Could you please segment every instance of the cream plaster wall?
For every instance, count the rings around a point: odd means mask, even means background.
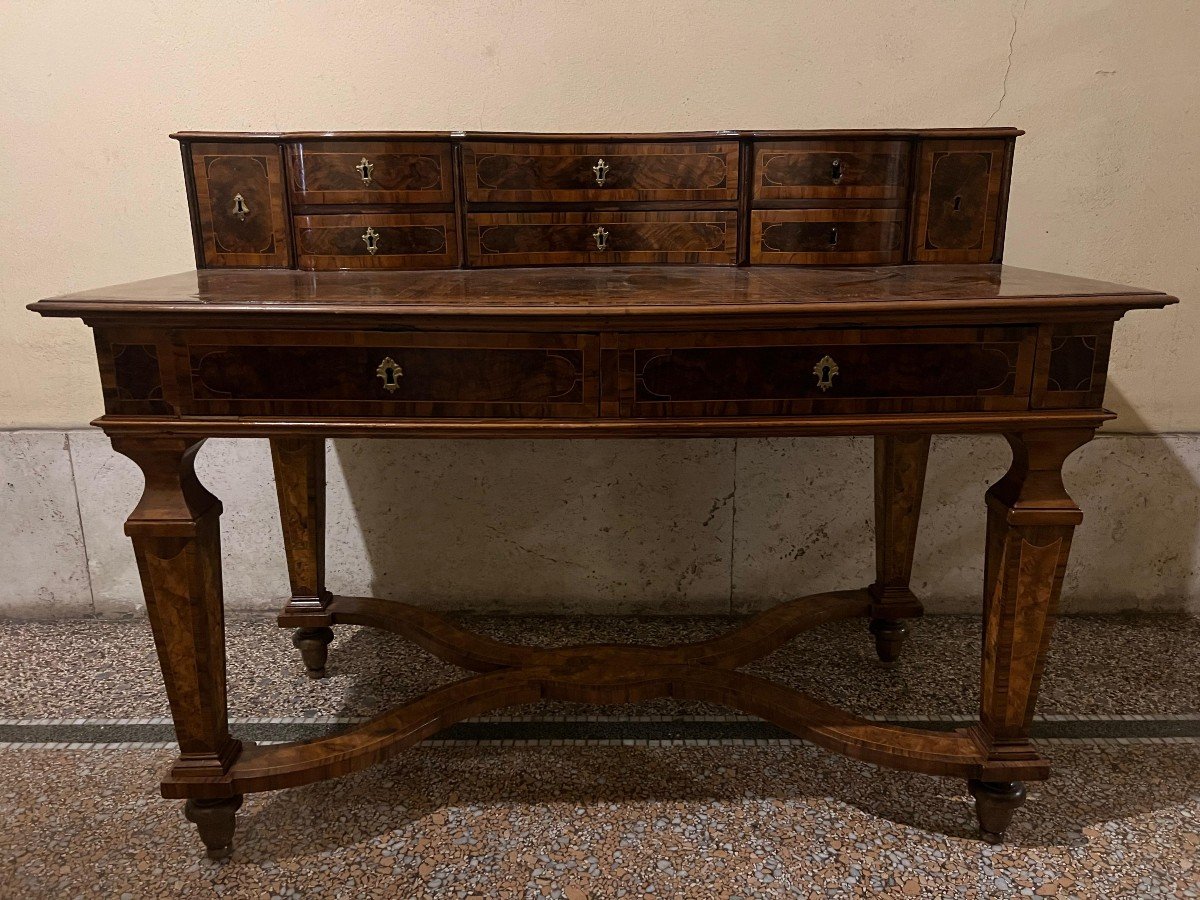
[[[1166,289],[1185,301],[1169,312],[1133,314],[1120,327],[1109,403],[1120,411],[1119,430],[1199,429],[1200,235],[1200,5],[1180,1],[1120,2],[821,0],[817,2],[668,2],[656,0],[588,0],[584,2],[251,2],[5,2],[0,10],[0,427],[76,427],[100,412],[93,351],[81,323],[38,320],[23,305],[48,294],[192,268],[179,155],[166,133],[178,129],[415,129],[650,130],[736,128],[1019,125],[1030,132],[1018,144],[1008,238],[1008,262]]]

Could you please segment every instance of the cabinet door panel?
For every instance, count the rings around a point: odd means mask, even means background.
[[[206,266],[259,267],[286,267],[291,263],[280,150],[277,145],[264,143],[195,143],[190,149],[204,261]]]
[[[912,259],[921,262],[989,262],[998,258],[999,243],[1000,209],[1006,184],[1008,142],[999,140],[922,141],[918,167],[914,212]]]

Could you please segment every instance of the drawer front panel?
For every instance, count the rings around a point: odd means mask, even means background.
[[[450,144],[415,142],[339,142],[308,142],[289,146],[288,157],[293,202],[298,204],[437,203],[454,202]]]
[[[827,330],[735,334],[623,335],[621,347],[621,414],[630,417],[707,417],[1017,410],[1028,408],[1036,331],[1031,328],[988,327],[849,331]]]
[[[291,264],[280,149],[276,144],[196,143],[190,149],[204,264],[215,267],[286,267]]]
[[[912,257],[915,261],[954,263],[991,261],[997,244],[997,230],[1008,143],[997,140],[922,141],[917,173],[917,186],[915,195]]]
[[[468,264],[478,267],[514,265],[673,263],[730,265],[736,261],[736,212],[710,212],[596,213],[522,213],[472,214],[468,216]]]
[[[894,205],[902,205],[905,198],[909,164],[909,143],[904,141],[780,141],[757,143],[755,152],[754,199],[771,200],[820,199],[831,200],[865,199],[894,201]]]
[[[285,415],[318,416],[565,418],[595,416],[598,412],[598,341],[595,335],[435,333],[417,334],[278,332],[213,332],[190,333],[186,350],[186,415]]]
[[[754,210],[751,215],[750,259],[754,264],[811,264],[815,265],[866,264],[883,265],[903,262],[905,212],[900,209],[835,209],[831,210]]]
[[[738,190],[738,146],[737,142],[695,143],[512,144],[492,143],[464,143],[463,166],[467,201],[477,202],[636,201],[663,200],[736,201]]]
[[[298,268],[308,270],[353,269],[418,269],[455,267],[458,262],[458,247],[454,216],[450,213],[422,213],[385,215],[320,215],[295,217],[295,234]]]

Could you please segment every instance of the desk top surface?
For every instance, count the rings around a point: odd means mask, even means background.
[[[617,317],[657,314],[689,316],[747,313],[826,316],[843,312],[957,312],[979,311],[1120,310],[1162,307],[1178,301],[1163,292],[1003,265],[909,265],[829,268],[643,266],[415,271],[306,272],[278,269],[198,270],[43,299],[28,308],[45,315],[85,317],[135,314],[245,314],[450,316],[536,316]]]

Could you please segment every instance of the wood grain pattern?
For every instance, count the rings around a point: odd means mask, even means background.
[[[811,140],[807,141],[761,141],[755,143],[753,196],[757,200],[787,200],[810,199],[832,200],[855,199],[879,199],[902,205],[907,193],[910,143],[906,141]]]
[[[191,145],[191,159],[195,190],[196,216],[199,226],[205,266],[282,267],[290,265],[291,256],[281,153],[279,147],[272,144],[208,143]],[[235,210],[235,200],[240,194],[248,212],[239,215]]]
[[[169,776],[185,785],[225,776],[242,747],[230,735],[228,727],[219,522],[221,503],[201,485],[195,474],[194,459],[204,440],[148,437],[144,438],[113,438],[114,449],[135,461],[146,479],[143,494],[125,524],[125,533],[132,538],[154,640],[168,696],[180,752]]]
[[[998,214],[1007,175],[1005,164],[1007,145],[1004,141],[985,140],[981,141],[925,141],[921,143],[917,167],[910,259],[919,262],[961,263],[966,262],[984,263],[996,261]]]
[[[876,577],[868,589],[872,602],[870,613],[874,622],[895,622],[900,619],[923,615],[923,607],[910,585],[930,443],[929,434],[904,434],[900,435],[876,435],[874,442],[874,490]],[[894,661],[907,630],[876,627],[877,648],[884,661]]]
[[[643,213],[618,212],[572,213],[472,213],[467,216],[467,259],[471,266],[572,264],[619,265],[634,263],[699,263],[731,265],[736,261],[736,212],[677,212],[663,211]],[[602,228],[605,250],[595,236]]]
[[[1007,474],[987,492],[988,524],[985,560],[984,625],[982,672],[981,719],[975,730],[991,761],[1024,766],[1042,759],[1028,737],[1074,527],[1081,521],[1081,514],[1062,484],[1062,464],[1068,456],[1092,438],[1092,429],[1049,429],[1006,435],[1014,456]]]
[[[326,489],[325,440],[303,437],[277,437],[270,440],[271,453],[291,595],[282,615],[304,620],[296,624],[309,628],[327,626],[330,620],[324,609],[332,597],[325,584],[325,509]]]
[[[311,270],[354,269],[412,269],[449,268],[457,265],[458,254],[455,218],[452,213],[416,213],[406,214],[307,215],[294,217],[296,250],[299,269]],[[376,252],[371,254],[366,238],[370,227]]]
[[[634,417],[674,416],[809,415],[1027,409],[1035,333],[1027,328],[1004,329],[937,329],[779,332],[722,334],[628,335],[621,340],[621,369],[632,387],[622,394],[621,414]],[[816,367],[828,356],[838,368],[830,386],[822,389]]]
[[[690,144],[670,143],[599,143],[589,144],[468,142],[463,144],[463,175],[467,202],[531,202],[657,200],[729,201],[738,198],[738,143],[734,141]],[[602,159],[608,167],[601,186],[593,169]]]
[[[1039,333],[1032,402],[1035,408],[1082,408],[1103,406],[1113,327],[1111,320],[1087,323],[1058,323],[1042,326]]]
[[[457,721],[495,709],[547,699],[594,703],[624,703],[664,696],[720,703],[765,718],[797,735],[850,756],[907,770],[981,778],[1016,772],[1036,776],[1037,766],[991,768],[972,735],[881,725],[853,716],[794,690],[736,671],[737,667],[772,651],[801,631],[825,621],[864,614],[869,604],[865,591],[850,591],[800,598],[763,613],[731,633],[709,641],[665,647],[602,645],[549,648],[509,645],[468,633],[424,608],[363,598],[335,598],[328,608],[336,623],[370,625],[405,635],[439,657],[483,673],[445,687],[342,733],[303,743],[247,750],[228,774],[204,786],[167,780],[163,790],[170,796],[219,796],[301,785],[363,769]]]
[[[453,203],[453,172],[450,142],[307,141],[287,146],[287,157],[293,202],[297,204],[384,204]],[[364,158],[370,163],[369,180],[365,182],[357,167]]]
[[[1007,324],[1063,319],[1114,320],[1129,310],[1160,308],[1179,300],[1159,291],[1001,265],[908,265],[843,268],[610,266],[408,272],[389,271],[304,273],[280,270],[201,270],[48,298],[28,307],[44,315],[80,317],[141,327],[164,322],[210,325],[223,319],[235,327],[252,322],[295,323],[294,327],[344,327],[367,321],[374,327],[407,325],[443,328],[454,319],[508,329],[528,321],[546,328],[619,329],[633,322],[676,330],[746,328],[767,315],[808,324],[824,320],[833,324],[961,324],[983,315]]]
[[[598,346],[594,335],[437,333],[207,332],[191,333],[186,349],[189,373],[183,408],[191,415],[251,415],[275,412],[299,416],[318,415],[324,410],[337,415],[460,417],[594,417],[598,410]],[[385,359],[391,359],[400,367],[390,390],[378,370]]]
[[[905,213],[902,209],[818,209],[814,210],[756,210],[751,213],[750,260],[752,264],[887,265],[904,261]]]

